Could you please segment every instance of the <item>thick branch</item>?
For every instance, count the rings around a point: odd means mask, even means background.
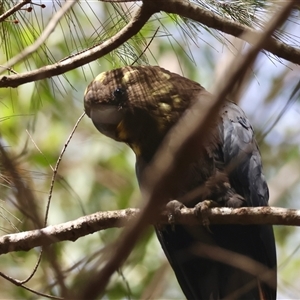
[[[0,238],[0,254],[3,254],[15,251],[27,251],[35,247],[42,246],[46,246],[63,241],[74,241],[89,234],[110,228],[117,228],[125,226],[134,218],[139,215],[139,209],[126,209],[116,211],[98,212],[87,216],[81,217],[75,220],[56,225],[52,225],[41,229],[18,233],[5,235]],[[269,207],[241,208],[237,209],[220,207],[221,208],[208,208],[205,212],[205,216],[196,216],[194,208],[183,208],[175,218],[174,223],[189,225],[201,225],[204,218],[211,224],[268,224],[279,225],[300,226],[300,210],[289,209],[274,207]],[[158,219],[160,224],[169,224],[167,212],[163,212]]]
[[[259,32],[247,26],[219,16],[210,11],[206,10],[202,8],[196,4],[190,2],[179,0],[172,0],[170,1],[159,1],[160,9],[168,13],[172,13],[177,14],[183,17],[191,19],[205,25],[209,27],[242,39],[243,40],[251,44],[254,44],[256,34]],[[280,57],[297,64],[300,64],[300,49],[297,49],[279,41],[274,38],[270,38],[263,48],[276,56]]]
[[[241,24],[216,15],[209,11],[202,8],[195,4],[188,1],[178,0],[144,0],[142,6],[128,24],[119,32],[114,36],[101,44],[86,50],[76,55],[51,65],[46,66],[39,69],[16,75],[5,75],[0,77],[0,87],[16,87],[22,84],[47,78],[63,74],[69,71],[98,59],[121,45],[133,36],[138,33],[152,15],[160,10],[169,13],[173,13],[199,22],[211,28],[219,30],[223,32],[242,39],[254,45],[255,37],[260,32]],[[273,38],[272,38],[264,45],[264,49],[280,57],[295,63],[300,64],[300,50],[292,47]],[[4,64],[3,69],[7,70],[8,66]]]
[[[28,72],[22,74],[6,76],[6,75],[0,77],[0,87],[16,87],[22,84],[43,79],[62,74],[91,62],[107,54],[120,46],[133,36],[138,33],[155,11],[153,5],[149,4],[150,5],[143,5],[136,13],[129,23],[119,32],[108,40],[99,45],[96,46],[77,55],[61,61],[52,65],[50,65]],[[7,69],[6,64],[2,68]]]

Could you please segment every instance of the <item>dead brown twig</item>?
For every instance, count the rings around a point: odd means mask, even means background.
[[[1,15],[0,16],[0,22],[2,22],[8,18],[10,16],[19,10],[24,6],[31,3],[31,0],[25,0],[21,1],[12,7],[11,8]]]

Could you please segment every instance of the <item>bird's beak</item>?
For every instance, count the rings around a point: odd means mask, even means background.
[[[96,128],[102,133],[107,136],[112,138],[116,138],[116,130],[118,125],[121,121],[123,118],[123,113],[122,111],[118,109],[118,107],[113,105],[101,104],[102,105],[97,105],[93,106],[90,110],[90,117],[92,120]]]

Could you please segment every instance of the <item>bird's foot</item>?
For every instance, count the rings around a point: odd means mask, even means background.
[[[195,215],[199,220],[199,217],[202,221],[203,226],[207,227],[209,229],[208,227],[210,223],[209,220],[209,213],[208,213],[210,208],[219,207],[218,203],[214,201],[210,200],[205,200],[201,202],[200,202],[195,205]]]
[[[174,228],[175,222],[177,217],[181,214],[181,209],[186,207],[183,204],[177,200],[171,200],[173,201],[169,201],[166,206],[166,209],[168,217],[168,222],[172,227],[173,230]]]

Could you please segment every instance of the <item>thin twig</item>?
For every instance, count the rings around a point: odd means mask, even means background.
[[[2,68],[8,71],[9,72],[10,72],[16,75],[19,73],[17,72],[11,68],[6,68],[2,65],[0,65],[0,68]]]
[[[56,178],[59,166],[61,162],[63,156],[66,150],[66,149],[70,142],[80,122],[84,116],[85,115],[85,111],[78,119],[75,124],[69,136],[66,141],[62,150],[58,158],[54,168],[50,186],[49,194],[47,203],[46,208],[44,224],[45,227],[47,224],[48,217],[53,191],[54,185]]]
[[[14,6],[12,7],[4,13],[1,15],[0,16],[0,23],[7,19],[10,16],[19,10],[24,6],[27,4],[31,3],[31,0],[24,0],[18,3]]]
[[[35,142],[33,138],[27,129],[26,128],[26,133],[27,133],[30,139],[35,147],[44,158],[45,160],[49,165],[52,171],[54,171],[54,169],[51,165],[44,153],[43,153]]]
[[[171,0],[169,1],[160,1],[160,9],[168,13],[172,13],[177,14],[183,17],[191,19],[209,27],[231,35],[239,38],[253,45],[256,43],[255,36],[260,32],[240,23],[219,16],[208,10],[202,8],[198,5],[187,1],[177,0]],[[262,49],[264,49],[279,57],[280,57],[297,64],[300,64],[300,49],[295,48],[288,45],[279,41],[274,38],[269,38]],[[146,0],[151,1],[153,0]]]
[[[139,8],[129,23],[121,30],[107,41],[77,55],[61,61],[57,63],[50,65],[31,71],[17,75],[5,75],[0,78],[0,87],[16,87],[24,83],[35,81],[61,74],[91,62],[107,54],[121,45],[133,36],[138,33],[148,20],[156,11],[151,4],[145,5]],[[5,64],[4,67],[8,67]]]
[[[146,46],[145,48],[139,56],[133,61],[131,65],[134,65],[144,54],[150,46],[154,39],[157,33],[160,28],[159,26],[155,31],[149,42]]]
[[[33,44],[27,47],[20,53],[8,61],[4,66],[5,69],[9,69],[13,67],[14,65],[23,60],[28,56],[36,51],[47,39],[54,30],[61,19],[65,16],[66,12],[70,9],[76,4],[78,0],[73,0],[75,1],[66,1],[64,5],[61,8],[51,19],[46,27],[42,33]]]
[[[46,210],[44,224],[44,226],[46,226],[47,222],[50,205],[55,181],[58,169],[64,153],[77,127],[79,123],[85,114],[84,112],[79,118],[75,124],[62,150],[60,154],[54,169],[51,167],[52,171],[53,169],[53,174],[51,182],[48,200]],[[40,264],[43,253],[43,249],[42,249],[39,254],[38,260],[37,261],[33,270],[30,274],[26,279],[21,281],[21,280],[14,279],[6,275],[5,274],[5,278],[8,279],[15,284],[23,287],[27,289],[29,289],[23,285],[27,282],[34,276]],[[52,266],[53,266],[57,265],[54,259],[52,259]],[[48,256],[52,254],[51,253],[50,249],[47,249]],[[65,290],[65,288],[63,282],[60,282],[60,286],[64,287]],[[59,270],[56,270],[56,272],[59,276]],[[4,275],[0,272],[0,276],[4,277]],[[40,152],[41,152],[35,143],[34,144]],[[29,135],[31,139],[33,138]],[[30,290],[34,292],[36,291],[32,290]],[[61,298],[56,298],[59,299]]]
[[[4,278],[12,283],[17,286],[19,286],[37,295],[52,299],[63,300],[63,298],[47,294],[39,292],[24,285],[23,286],[23,282],[17,280],[1,272],[0,271],[0,276]]]

